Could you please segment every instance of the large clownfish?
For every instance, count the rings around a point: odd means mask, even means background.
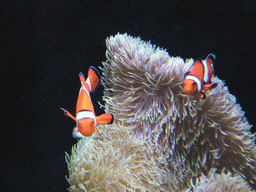
[[[101,115],[96,117],[95,114],[94,108],[90,97],[90,92],[92,92],[98,85],[100,81],[100,77],[99,73],[96,68],[92,67],[90,67],[88,71],[88,77],[86,81],[82,72],[80,72],[79,76],[81,83],[81,87],[77,101],[76,108],[76,118],[72,115],[66,110],[62,108],[61,108],[64,112],[64,114],[72,118],[72,119],[76,121],[76,126],[73,131],[73,137],[77,139],[79,139],[83,137],[84,136],[91,136],[93,133],[98,132],[97,125],[98,124],[109,124],[113,122],[113,115],[109,113],[105,113]]]
[[[204,61],[197,60],[194,62],[192,70],[188,72],[184,75],[185,80],[183,81],[185,94],[193,96],[197,94],[201,99],[205,99],[206,97],[202,90],[208,90],[216,87],[217,83],[212,84],[212,79],[214,72],[213,63],[216,58],[217,57],[213,54],[209,54]]]

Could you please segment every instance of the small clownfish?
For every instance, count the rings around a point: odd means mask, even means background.
[[[214,72],[213,63],[216,58],[217,57],[213,54],[209,54],[204,61],[197,60],[194,62],[192,70],[187,72],[184,76],[185,80],[183,81],[185,94],[193,96],[197,94],[201,99],[205,99],[206,97],[202,90],[208,90],[216,87],[217,83],[212,84],[212,79]]]
[[[76,121],[76,126],[73,131],[73,137],[76,139],[80,139],[84,136],[91,136],[93,133],[98,132],[97,125],[98,124],[111,124],[113,121],[113,115],[109,113],[105,113],[101,115],[96,117],[95,114],[94,108],[90,97],[90,92],[94,91],[95,89],[98,85],[100,81],[100,77],[99,73],[96,68],[92,67],[90,67],[88,71],[88,77],[86,81],[82,72],[79,73],[79,77],[81,82],[81,86],[78,97],[76,107],[76,118],[72,115],[66,110],[62,108],[61,108],[64,112],[64,114],[70,117],[74,120]]]

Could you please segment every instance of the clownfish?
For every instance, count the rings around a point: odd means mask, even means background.
[[[73,136],[75,139],[79,139],[83,137],[84,136],[90,136],[94,133],[98,132],[97,125],[98,124],[111,124],[113,121],[113,115],[109,113],[105,113],[99,116],[96,116],[95,113],[94,109],[93,104],[90,97],[90,92],[94,91],[95,89],[98,85],[100,81],[100,77],[99,73],[96,68],[92,67],[90,67],[88,71],[88,77],[85,82],[85,80],[84,76],[82,72],[79,73],[79,77],[81,82],[81,86],[78,97],[76,107],[76,118],[72,115],[66,110],[62,108],[61,108],[64,112],[65,115],[70,117],[74,120],[76,121],[76,126],[73,131]]]
[[[217,57],[213,54],[209,54],[206,58],[205,60],[201,61],[202,60],[197,60],[194,62],[192,70],[187,72],[184,76],[185,80],[183,81],[185,94],[193,96],[197,94],[201,99],[205,99],[206,97],[202,90],[208,90],[216,87],[217,83],[212,84],[212,79],[214,72],[213,63],[216,58]]]

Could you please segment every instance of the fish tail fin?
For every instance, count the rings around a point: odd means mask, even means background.
[[[82,72],[80,72],[79,75],[80,80],[82,85],[86,88],[86,87],[87,81],[86,83],[85,78]],[[90,87],[90,86],[89,85],[89,87]]]
[[[98,71],[95,67],[91,66],[88,71],[88,77],[86,81],[90,86],[90,90],[91,92],[95,90],[98,85],[100,81],[100,75]]]
[[[71,118],[75,121],[76,121],[76,118],[66,110],[62,108],[59,109],[63,110],[65,115],[70,117]]]
[[[114,118],[115,117],[111,114],[109,113],[105,113],[101,115],[96,117],[97,124],[101,124],[102,125],[107,124],[111,124],[113,122]]]

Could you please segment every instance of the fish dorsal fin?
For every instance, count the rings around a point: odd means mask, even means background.
[[[101,115],[96,117],[97,124],[101,124],[102,125],[107,124],[111,124],[113,122],[114,116],[112,114],[108,113],[105,113]]]
[[[98,85],[100,81],[100,75],[98,71],[95,67],[91,66],[88,71],[88,77],[86,81],[89,85],[90,89],[90,92],[94,91],[95,89]]]

